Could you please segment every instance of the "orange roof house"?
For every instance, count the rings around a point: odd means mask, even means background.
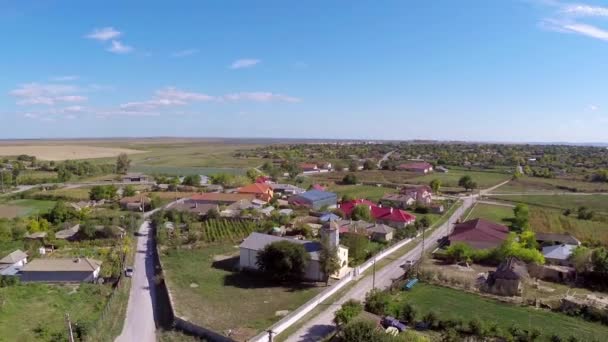
[[[260,183],[254,183],[240,188],[236,191],[240,194],[253,194],[257,198],[264,201],[268,202],[273,198],[274,194],[273,190],[269,185]]]

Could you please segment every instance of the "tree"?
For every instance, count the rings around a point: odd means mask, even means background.
[[[475,183],[470,175],[464,175],[466,176],[462,176],[459,180],[458,185],[464,188],[465,188],[465,190],[469,191],[474,189],[477,188],[477,184]]]
[[[351,213],[351,218],[354,220],[361,220],[366,221],[368,222],[372,220],[371,211],[368,205],[358,205],[353,208],[353,209]]]
[[[256,169],[255,168],[251,168],[246,171],[246,175],[249,179],[252,183],[253,182],[260,176],[260,172]]]
[[[117,157],[116,166],[116,172],[119,174],[126,174],[130,166],[131,161],[129,159],[127,154],[126,153],[122,153]]]
[[[341,201],[343,202],[347,202],[355,200],[355,197],[352,195],[348,193],[347,193],[343,195]]]
[[[197,174],[193,175],[189,175],[185,176],[183,181],[182,182],[183,185],[190,186],[200,186],[201,180],[201,176]]]
[[[433,179],[432,181],[431,179],[430,186],[431,188],[434,193],[438,193],[440,192],[441,184],[441,180],[437,179]]]
[[[58,201],[50,212],[45,216],[49,221],[56,224],[68,221],[68,220],[76,217],[76,214],[73,209],[65,205],[65,202],[61,201]]]
[[[363,168],[365,170],[373,170],[377,169],[377,165],[372,160],[368,159],[364,161]]]
[[[342,341],[347,342],[371,342],[379,341],[379,334],[376,330],[376,325],[372,322],[364,320],[356,320],[346,325],[342,331]],[[385,332],[380,332],[381,334],[385,335]]]
[[[399,311],[399,318],[404,321],[408,323],[412,323],[415,322],[417,313],[415,308],[410,304],[408,303],[404,303],[404,304]]]
[[[363,311],[363,305],[359,301],[351,299],[347,301],[342,305],[340,309],[335,312],[334,323],[339,327],[345,326],[349,323]]]
[[[419,221],[421,226],[425,229],[430,227],[431,223],[431,222],[428,216],[423,216]]]
[[[331,244],[328,238],[323,238],[321,244],[320,259],[319,261],[321,270],[325,276],[326,286],[328,285],[330,276],[335,273],[339,271],[341,267],[337,247]]]
[[[343,184],[352,185],[357,184],[358,182],[357,177],[353,174],[349,173],[343,177],[342,182]]]
[[[343,171],[344,167],[345,169],[345,165],[344,163],[340,161],[335,161],[337,162],[333,163],[333,169],[337,171]]]
[[[349,168],[348,166],[349,171],[354,172],[358,171],[358,166],[359,166],[357,161],[353,160],[349,163]]]
[[[86,221],[80,225],[80,229],[79,232],[86,238],[91,239],[95,237],[96,233],[96,229],[94,224],[90,221]]]
[[[577,214],[577,218],[581,220],[590,220],[593,218],[594,214],[594,212],[584,206],[582,206],[578,208]]]
[[[365,310],[374,314],[379,315],[385,315],[390,303],[390,297],[389,293],[377,289],[373,289],[366,294],[365,303]]]
[[[114,185],[99,185],[97,186],[93,186],[89,192],[89,196],[91,200],[111,200],[115,198],[117,189]]]
[[[207,213],[206,215],[207,219],[217,219],[221,217],[219,211],[215,208],[211,208]]]
[[[260,270],[266,273],[273,278],[280,281],[293,280],[300,280],[308,264],[310,257],[303,245],[284,240],[271,243],[266,246],[258,253],[257,264]]]
[[[518,203],[513,210],[514,214],[513,227],[516,231],[521,232],[525,231],[530,229],[529,218],[529,208],[526,204]]]
[[[134,196],[136,193],[136,192],[135,188],[131,185],[127,185],[123,190],[123,196],[126,197]]]
[[[5,242],[3,243],[10,242],[12,239],[12,230],[10,226],[7,221],[2,220],[1,222],[0,220],[0,242]]]
[[[448,248],[446,252],[447,257],[453,262],[462,262],[467,261],[472,258],[474,252],[472,248],[468,245],[460,242],[456,242],[458,243],[451,244]]]

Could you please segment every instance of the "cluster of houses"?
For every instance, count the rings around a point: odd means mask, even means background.
[[[510,258],[499,265],[496,271],[490,272],[484,282],[483,290],[494,294],[508,296],[521,296],[524,282],[530,277],[549,281],[562,282],[574,279],[575,270],[570,261],[570,257],[574,250],[582,243],[570,234],[536,233],[536,241],[546,261],[545,265],[526,264],[516,258]],[[456,224],[452,232],[447,238],[448,244],[463,243],[477,250],[498,248],[507,238],[510,231],[508,227],[485,219],[478,218]]]

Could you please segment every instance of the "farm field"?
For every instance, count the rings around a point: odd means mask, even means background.
[[[188,249],[166,250],[161,257],[168,286],[175,302],[175,309],[177,314],[205,327],[220,332],[232,329],[236,340],[246,340],[281,318],[275,314],[280,310],[294,310],[321,291],[323,287],[316,286],[296,288],[278,286],[259,274],[233,271],[238,264],[238,247],[228,243],[221,245],[212,245],[197,249]]]
[[[395,193],[398,191],[392,188],[364,185],[331,185],[328,190],[337,193],[341,199],[341,197],[347,195],[351,196],[355,198],[365,198],[374,201],[378,201],[384,194],[391,193]]]
[[[409,182],[416,184],[429,184],[434,179],[438,179],[442,182],[442,187],[457,188],[459,179],[464,176],[467,175],[471,176],[481,189],[488,188],[510,179],[512,175],[505,173],[479,171],[457,170],[451,170],[447,173],[434,172],[430,174],[415,177],[410,179]]]
[[[492,192],[497,194],[510,193],[548,192],[608,192],[608,183],[599,183],[587,182],[580,180],[557,178],[550,179],[546,178],[532,177],[525,176],[515,180],[513,180]]]
[[[37,183],[42,182],[53,182],[57,181],[57,172],[51,171],[43,171],[25,170],[20,173],[17,179],[18,184],[26,184],[31,181],[33,181]]]
[[[52,209],[55,205],[55,201],[45,200],[23,199],[19,199],[1,203],[0,204],[0,218],[11,218],[39,213],[43,213],[48,211]]]
[[[485,298],[472,294],[452,289],[420,283],[410,291],[397,293],[391,303],[392,309],[397,309],[405,302],[414,306],[418,313],[418,317],[421,317],[430,311],[434,311],[442,319],[454,319],[466,322],[474,318],[478,319],[486,323],[494,322],[503,329],[507,329],[513,325],[526,329],[535,328],[541,332],[540,341],[549,341],[552,334],[559,334],[565,341],[572,335],[583,341],[604,341],[608,335],[608,327],[563,314],[531,308],[512,305]]]
[[[88,284],[74,285],[21,284],[19,285],[0,288],[0,297],[2,301],[2,308],[0,312],[0,341],[64,341],[68,339],[64,315],[68,312],[72,321],[76,324],[91,326],[99,317],[102,308],[111,290],[109,286],[104,286]]]
[[[165,166],[143,165],[139,164],[128,169],[131,172],[141,172],[150,175],[155,175],[159,174],[176,176],[199,175],[210,175],[220,173],[224,173],[238,175],[244,175],[247,169],[233,168],[198,167],[183,167]]]
[[[89,200],[89,194],[92,187],[79,187],[77,188],[63,188],[48,190],[45,191],[41,190],[35,192],[31,194],[31,197],[40,198],[44,198],[60,200],[74,201]]]
[[[0,145],[0,156],[15,156],[23,154],[34,156],[39,160],[56,161],[82,159],[90,159],[115,157],[122,153],[133,154],[145,152],[145,151],[122,148],[110,147],[90,146],[77,144],[61,145],[11,145]]]
[[[596,212],[608,214],[608,195],[596,194],[598,195],[579,195],[573,194],[571,195],[511,195],[489,196],[493,199],[518,203],[526,203],[533,205],[558,209],[575,209],[581,206],[584,206]]]

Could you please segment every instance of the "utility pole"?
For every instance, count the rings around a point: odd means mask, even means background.
[[[273,329],[269,329],[267,330],[268,336],[268,341],[271,342],[273,341],[273,337],[274,331],[271,330]]]
[[[374,255],[373,265],[373,269],[372,286],[372,290],[375,290],[375,281],[376,265],[376,258]]]
[[[67,327],[68,327],[68,341],[70,342],[74,342],[74,338],[72,328],[70,319],[69,314],[70,313],[66,313],[65,315]]]

